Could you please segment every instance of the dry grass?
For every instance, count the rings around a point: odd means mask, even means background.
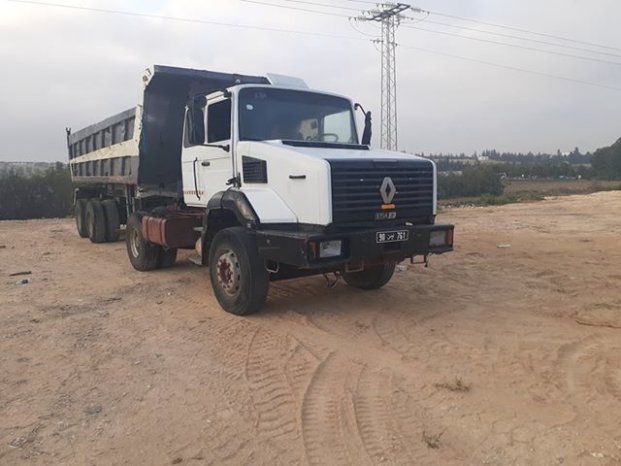
[[[471,391],[471,385],[464,382],[461,378],[457,377],[453,381],[447,382],[437,383],[433,385],[438,389],[447,390],[453,392],[465,393]]]
[[[528,193],[535,193],[547,196],[552,196],[574,194],[583,194],[601,191],[613,190],[621,188],[621,182],[617,181],[572,180],[506,180],[504,194],[509,195]]]
[[[439,449],[440,445],[440,441],[442,436],[444,433],[444,431],[441,432],[436,434],[431,434],[425,431],[423,431],[422,436],[422,438],[425,443],[428,447],[428,448],[435,449]]]
[[[487,195],[476,197],[471,197],[444,199],[438,201],[439,207],[470,206],[493,206],[526,202],[534,202],[544,200],[546,196],[561,196],[579,194],[588,194],[601,191],[621,190],[621,181],[570,180],[504,180],[505,187],[503,195],[499,196]]]

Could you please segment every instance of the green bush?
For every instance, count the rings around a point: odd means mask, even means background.
[[[61,163],[57,164],[40,175],[28,177],[9,172],[0,178],[0,220],[65,217],[70,213],[73,201],[72,196],[73,192],[69,170],[67,166]]]
[[[504,190],[500,175],[496,172],[492,166],[475,166],[473,167],[467,167],[459,174],[439,175],[438,180],[438,198],[443,199],[462,197],[474,197],[484,195],[500,196]]]
[[[612,146],[598,149],[593,155],[592,160],[592,166],[598,178],[609,180],[616,180],[621,179],[621,139],[618,139]]]

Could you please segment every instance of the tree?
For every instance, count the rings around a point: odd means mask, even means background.
[[[614,180],[621,179],[621,138],[609,147],[601,148],[595,151],[592,157],[592,167],[597,177],[610,180]]]
[[[9,173],[0,177],[0,220],[11,219],[50,218],[67,216],[70,212],[72,204],[72,188],[70,175],[68,167],[62,163],[58,163],[42,174],[31,177]]]

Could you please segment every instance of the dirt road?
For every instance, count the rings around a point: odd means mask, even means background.
[[[432,259],[431,269],[411,265],[380,292],[359,292],[341,284],[328,290],[322,277],[272,284],[266,311],[250,318],[240,318],[221,312],[212,294],[207,273],[181,258],[173,269],[148,273],[136,273],[127,262],[124,243],[94,245],[77,237],[71,220],[0,222],[0,464],[145,465],[261,464],[360,465],[471,465],[610,465],[621,464],[621,192],[610,192],[494,208],[467,208],[444,211],[439,220],[456,223],[457,252]],[[31,275],[9,277],[9,273],[32,271]]]

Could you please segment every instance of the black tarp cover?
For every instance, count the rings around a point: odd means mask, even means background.
[[[139,144],[140,158],[139,162],[138,185],[171,186],[181,180],[181,155],[184,109],[189,99],[196,95],[209,93],[224,89],[236,84],[270,84],[266,77],[233,74],[155,65],[153,69],[153,75],[144,92],[142,127]]]

